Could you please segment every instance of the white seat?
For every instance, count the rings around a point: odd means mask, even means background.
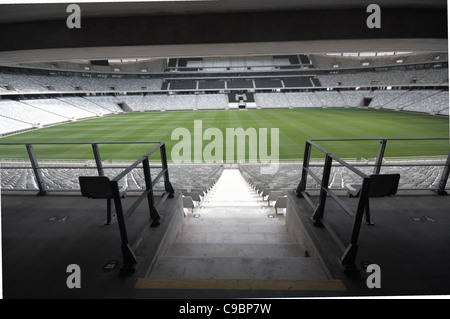
[[[287,206],[287,196],[281,196],[277,197],[276,201],[274,205],[274,206],[276,213],[277,215],[278,213],[278,208],[279,208],[283,209],[284,213]]]
[[[187,214],[187,212],[190,207],[193,213],[195,206],[193,199],[191,198],[193,197],[188,196],[183,196],[183,206],[185,217]]]
[[[357,197],[359,194],[361,187],[362,184],[352,183],[350,183],[345,185],[348,191],[348,192],[349,197]]]
[[[270,206],[270,202],[272,202],[276,201],[278,197],[283,196],[283,192],[281,191],[270,191],[268,195],[267,202],[268,202],[268,206]]]

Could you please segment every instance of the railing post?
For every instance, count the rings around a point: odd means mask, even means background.
[[[160,151],[161,149],[161,158],[164,171],[165,169],[164,178],[164,182],[165,190],[168,194],[169,192],[169,198],[173,198],[174,196],[174,189],[170,181],[169,176],[166,151],[165,144],[164,142],[161,146]]]
[[[382,139],[381,141],[380,139],[380,144],[376,160],[375,161],[375,167],[373,173],[374,174],[379,174],[381,170],[382,163],[384,156],[385,151],[387,142],[387,139]]]
[[[302,195],[300,193],[306,190],[307,174],[308,174],[305,168],[308,168],[309,166],[310,157],[311,153],[311,144],[307,141],[306,141],[304,154],[302,172],[301,180],[297,188],[296,193],[296,195],[299,199]]]
[[[350,243],[346,250],[341,258],[341,263],[344,267],[344,271],[349,273],[357,271],[356,263],[356,259],[358,248],[358,243],[357,243],[362,222],[366,206],[368,201],[368,197],[371,178],[367,177],[363,179],[357,210],[355,217]]]
[[[137,259],[131,247],[128,242],[128,238],[121,200],[120,195],[118,183],[117,181],[111,181],[111,187],[113,195],[116,212],[116,216],[119,227],[121,239],[121,247],[123,258],[124,265],[122,269],[124,271],[131,272],[135,271],[134,266],[137,262]]]
[[[44,184],[42,176],[34,150],[32,145],[30,144],[25,144],[29,157],[35,177],[39,191],[38,195],[45,195],[46,193],[45,184]]]
[[[450,167],[450,151],[449,151],[445,166],[442,172],[439,184],[438,194],[443,195],[447,195],[447,193],[445,190],[446,185],[449,177]]]
[[[104,176],[104,172],[101,159],[100,154],[97,143],[92,143],[92,146],[95,160],[97,169],[98,171],[98,175],[100,176]]]
[[[153,191],[153,185],[151,175],[150,167],[148,157],[147,157],[142,162],[143,166],[145,181],[147,194],[147,198],[149,206],[150,212],[150,217],[153,221],[151,225],[153,227],[158,226],[160,223],[160,216],[155,206],[155,203]]]
[[[315,210],[312,217],[313,222],[315,226],[319,226],[321,225],[321,221],[320,221],[323,217],[327,195],[327,190],[328,188],[331,169],[332,163],[332,157],[328,154],[326,154],[326,155],[323,174],[322,178],[321,189],[319,199],[319,204]]]

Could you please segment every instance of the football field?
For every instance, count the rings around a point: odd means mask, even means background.
[[[382,138],[418,138],[449,137],[449,119],[445,117],[381,110],[359,109],[285,109],[279,110],[190,111],[123,114],[73,122],[32,131],[0,139],[1,143],[72,142],[114,142],[159,141],[165,142],[169,163],[172,159],[174,145],[178,151],[182,144],[191,146],[191,156],[193,161],[195,154],[195,144],[203,150],[207,147],[217,146],[216,151],[222,145],[224,158],[226,154],[227,134],[228,130],[241,128],[247,132],[257,132],[258,144],[263,135],[268,140],[267,153],[271,153],[271,137],[278,128],[278,148],[280,161],[297,161],[303,157],[305,141],[309,139]],[[386,157],[406,157],[447,155],[449,147],[447,139],[438,141],[390,142],[386,151]],[[60,145],[56,146],[34,145],[38,159],[82,160],[92,159],[92,149],[90,145]],[[357,142],[321,142],[320,144],[329,151],[343,158],[375,158],[380,145],[378,141]],[[136,160],[152,148],[148,145],[119,145],[100,145],[101,160]],[[26,148],[22,146],[0,146],[0,158],[27,158]],[[248,160],[250,138],[246,137],[247,157]],[[204,134],[218,131],[222,134]],[[182,155],[187,156],[185,147]]]

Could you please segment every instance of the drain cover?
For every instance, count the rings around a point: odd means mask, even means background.
[[[436,220],[435,219],[428,216],[425,216],[423,217],[426,221],[431,222],[435,222]]]
[[[431,222],[433,223],[437,221],[433,218],[429,216],[420,216],[422,217],[415,216],[411,216],[413,217],[409,217],[415,222],[421,222],[419,223],[427,222]]]
[[[59,217],[58,222],[65,222],[69,220],[70,218],[70,216],[65,216],[60,218]]]
[[[70,218],[70,216],[65,216],[61,217],[57,216],[52,216],[47,219],[48,222],[65,222],[69,220]]]
[[[116,260],[112,260],[108,261],[103,267],[103,270],[107,272],[113,271],[116,267],[118,263],[118,261]]]

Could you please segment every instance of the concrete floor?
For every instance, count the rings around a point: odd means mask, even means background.
[[[247,216],[234,211],[219,198],[224,193],[219,182],[196,211],[198,219],[191,212],[183,221],[182,228],[170,237],[163,248],[159,247],[169,232],[173,232],[174,220],[184,214],[179,208],[181,193],[168,200],[161,209],[161,226],[148,229],[149,215],[145,201],[127,221],[129,243],[136,243],[138,262],[135,273],[125,275],[120,272],[122,261],[120,246],[121,241],[117,223],[103,225],[106,218],[106,201],[83,198],[76,194],[50,194],[42,197],[31,194],[2,194],[3,295],[5,299],[27,298],[36,299],[71,298],[145,298],[150,299],[195,298],[276,298],[326,296],[386,296],[409,295],[450,295],[450,254],[448,254],[450,217],[449,212],[450,197],[422,192],[418,194],[406,193],[383,199],[371,198],[372,226],[363,224],[359,238],[358,265],[361,269],[359,277],[349,278],[342,273],[338,261],[342,253],[331,243],[325,229],[312,226],[310,217],[313,210],[303,199],[290,194],[288,214],[297,214],[306,231],[323,256],[320,266],[301,266],[307,259],[301,242],[286,228],[284,215],[267,218],[274,211],[247,189],[242,189],[235,185],[234,205],[247,208]],[[324,217],[344,243],[348,242],[353,221],[329,198]],[[381,269],[381,288],[368,289],[366,282],[368,275],[363,267],[365,262],[378,264]],[[81,270],[81,289],[68,289],[66,282],[69,275],[66,267],[71,264],[78,264]],[[124,209],[131,206],[135,199],[131,194],[123,200]],[[357,199],[347,198],[343,193],[342,199],[351,207],[356,207]],[[291,259],[292,263],[283,263],[282,258]],[[180,269],[181,257],[185,262]],[[160,258],[154,260],[156,251]],[[115,266],[108,270],[107,264]]]

